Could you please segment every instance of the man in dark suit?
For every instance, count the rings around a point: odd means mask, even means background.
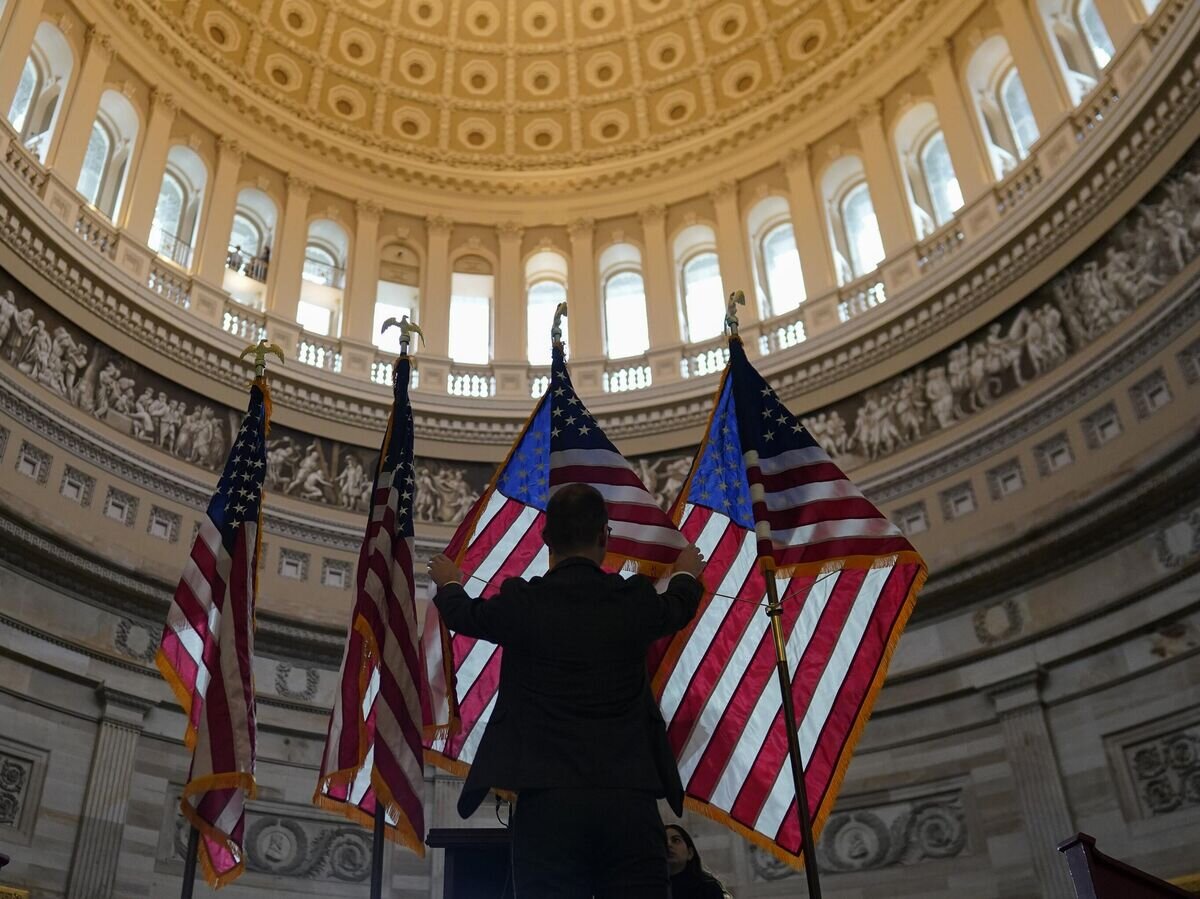
[[[493,642],[504,648],[497,701],[458,802],[459,814],[468,818],[491,788],[518,793],[513,820],[513,864],[516,893],[520,899],[585,899],[593,897],[664,899],[669,892],[664,833],[655,798],[665,797],[676,814],[682,813],[682,786],[659,709],[650,690],[645,659],[651,643],[684,627],[695,614],[703,590],[697,578],[704,561],[694,545],[682,551],[666,592],[658,594],[651,579],[638,575],[627,579],[602,571],[609,531],[603,497],[592,487],[575,483],[557,490],[548,503],[543,538],[549,550],[549,573],[531,580],[508,579],[492,599],[471,599],[463,588],[464,574],[443,554],[430,561],[430,575],[439,588],[434,600],[447,626],[458,633]]]

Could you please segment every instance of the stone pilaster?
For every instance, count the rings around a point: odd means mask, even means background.
[[[85,50],[78,77],[72,72],[73,87],[65,111],[61,114],[61,124],[52,138],[47,158],[49,165],[65,183],[73,187],[77,184],[89,140],[99,107],[99,102],[105,88],[105,76],[112,58],[111,40],[108,34],[93,27],[88,32]],[[121,211],[115,210],[114,221]]]
[[[986,152],[980,141],[976,118],[969,106],[954,68],[951,43],[946,41],[930,49],[925,60],[924,70],[933,92],[939,120],[958,183],[965,202],[969,203],[984,193],[992,183],[992,172]]]
[[[198,235],[196,272],[209,284],[220,287],[223,281],[237,199],[241,168],[245,158],[245,151],[236,139],[224,136],[219,139],[216,168],[205,201],[205,212]]]
[[[1033,17],[1026,0],[998,0],[996,7],[1008,45],[1041,135],[1047,135],[1071,107],[1066,85],[1052,53]]]
[[[453,222],[442,216],[431,216],[426,219],[427,238],[424,283],[420,302],[421,308],[419,321],[424,333],[422,360],[422,389],[429,389],[428,382],[425,376],[429,357],[436,357],[445,360],[448,356],[449,311],[451,288],[451,274],[449,258]],[[445,366],[441,368],[443,383]]]
[[[73,855],[67,892],[68,899],[106,899],[113,896],[138,739],[143,727],[144,716],[153,704],[146,699],[101,685],[98,689],[102,710]]]
[[[817,198],[811,171],[810,149],[806,146],[792,149],[783,159],[783,167],[788,186],[788,199],[794,235],[801,263],[806,295],[809,299],[818,298],[833,290],[836,285],[832,256],[822,205]]]
[[[709,195],[714,207],[717,227],[716,232],[721,275],[725,296],[738,289],[743,290],[748,298],[747,304],[739,313],[742,325],[746,326],[758,321],[761,312],[755,299],[757,294],[749,263],[747,234],[743,226],[739,207],[737,185],[733,182],[721,182]]]
[[[673,263],[666,236],[666,213],[663,207],[655,205],[639,210],[644,245],[643,272],[650,349],[648,356],[652,371],[653,384],[662,384],[680,379],[681,338],[681,324],[672,271]]]
[[[588,360],[600,358],[604,353],[601,337],[603,333],[602,316],[598,295],[594,246],[594,220],[587,218],[572,220],[567,228],[572,250],[568,296],[571,325],[569,337],[571,355],[574,360]]]
[[[911,214],[903,185],[898,174],[892,144],[887,137],[883,124],[881,103],[877,101],[863,105],[855,119],[859,136],[864,166],[870,193],[884,248],[888,257],[894,257],[915,239]]]
[[[383,211],[381,205],[371,200],[361,200],[356,203],[356,221],[353,248],[348,275],[348,282],[344,304],[342,337],[365,344],[371,344],[375,336],[372,332],[380,268],[379,228]]]
[[[143,243],[148,240],[165,170],[170,144],[170,134],[177,111],[177,103],[170,93],[156,88],[152,93],[152,103],[148,122],[136,168],[129,184],[129,200],[127,207],[125,229],[129,236]]]
[[[267,308],[281,318],[294,322],[297,314],[308,229],[308,206],[314,186],[301,178],[289,174],[287,181],[286,203],[278,233],[268,275],[269,281]]]
[[[986,688],[999,719],[1026,835],[1029,839],[1032,865],[1044,897],[1048,899],[1071,899],[1075,896],[1065,864],[1056,848],[1061,841],[1073,835],[1075,830],[1041,697],[1042,670],[1038,669],[1009,679]]]
[[[506,222],[496,226],[499,249],[497,273],[494,282],[493,321],[493,359],[501,363],[510,363],[522,369],[528,364],[526,340],[527,310],[528,305],[524,270],[521,251],[524,229],[516,223]],[[509,384],[514,391],[529,393],[522,376]]]

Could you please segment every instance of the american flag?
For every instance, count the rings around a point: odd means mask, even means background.
[[[469,575],[465,590],[474,597],[497,591],[505,579],[516,576],[530,578],[547,572],[548,552],[541,537],[545,509],[552,491],[571,483],[587,483],[598,489],[606,500],[611,531],[605,565],[613,570],[631,561],[652,577],[667,572],[686,542],[625,459],[609,441],[572,387],[561,344],[554,344],[551,377],[545,393],[494,479],[457,531],[446,552]],[[430,759],[459,774],[472,762],[495,700],[502,652],[493,644],[457,635],[449,637],[432,607],[425,631],[434,717],[442,725],[432,734]]]
[[[381,450],[369,519],[358,562],[355,604],[314,802],[368,826],[373,826],[377,801],[384,804],[387,836],[424,856],[424,839],[422,733],[428,710],[428,691],[417,622],[413,569],[413,502],[414,498],[413,419],[408,393],[410,363],[405,355],[395,366],[393,407]]]
[[[268,427],[270,400],[265,380],[259,379],[251,388],[249,406],[199,530],[171,606],[156,661],[187,717],[185,743],[193,752],[191,770],[181,798],[181,811],[199,832],[199,859],[208,882],[216,888],[237,878],[244,869],[245,798],[257,795],[254,774],[256,747],[255,698],[252,665],[262,489],[266,468],[265,437]]]
[[[905,538],[847,479],[748,361],[740,340],[734,338],[710,423],[674,512],[685,537],[697,545],[707,560],[702,576],[710,591],[689,627],[652,651],[651,671],[690,806],[721,822],[783,860],[800,865],[802,849],[770,623],[763,609],[767,577],[776,577],[811,818],[817,834],[826,819],[926,573],[925,563]]]

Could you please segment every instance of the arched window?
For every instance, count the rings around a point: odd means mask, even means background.
[[[780,196],[767,196],[754,205],[747,216],[747,226],[754,258],[754,277],[759,299],[759,310],[762,317],[767,318],[793,311],[806,297],[800,259],[796,244],[787,200]]]
[[[599,256],[598,265],[604,308],[605,347],[609,358],[621,358],[643,354],[649,346],[647,312],[640,250],[631,243],[617,243],[606,248]]]
[[[880,233],[868,187],[865,181],[858,184],[847,192],[841,206],[852,270],[855,277],[860,277],[877,268],[885,255]]]
[[[340,332],[346,259],[349,251],[349,239],[344,229],[337,223],[327,219],[319,219],[310,223],[305,249],[305,257],[302,270],[301,293],[297,308],[297,320],[306,330],[326,336],[337,336]]]
[[[27,120],[35,97],[40,92],[41,74],[32,54],[25,62],[17,88],[15,96],[8,115],[8,119],[14,130],[20,135],[24,135],[24,128]]]
[[[776,225],[762,241],[762,253],[771,313],[777,315],[793,310],[804,300],[805,294],[800,260],[791,222]]]
[[[44,21],[38,26],[30,52],[23,67],[14,98],[7,117],[22,144],[44,162],[60,105],[60,100],[73,66],[73,55],[69,44],[60,30],[50,22]]]
[[[607,353],[610,358],[620,358],[644,354],[649,346],[644,280],[639,272],[626,270],[612,275],[604,281],[605,320],[607,340]]]
[[[180,232],[186,199],[185,190],[179,178],[168,170],[164,175],[154,213],[148,244],[152,250],[160,253],[165,245],[169,246]]]
[[[492,318],[492,304],[494,296],[494,278],[489,261],[477,255],[466,255],[456,259],[452,275],[448,341],[450,358],[457,362],[471,364],[487,364],[491,358]]]
[[[321,286],[339,286],[344,274],[340,269],[337,259],[328,248],[320,244],[311,242],[306,246],[303,273],[303,279]]]
[[[1079,0],[1075,8],[1075,16],[1080,31],[1086,39],[1090,48],[1097,68],[1104,69],[1115,55],[1115,49],[1097,9],[1094,0]]]
[[[107,127],[98,119],[93,125],[85,153],[77,188],[87,202],[96,206],[100,190],[111,161],[112,140]]]
[[[875,270],[884,257],[884,249],[862,161],[857,155],[845,155],[831,163],[821,178],[821,188],[827,214],[830,236],[839,284],[846,284]]]
[[[394,327],[382,332],[383,324],[390,318],[400,319],[406,315],[413,321],[419,322],[419,288],[420,272],[415,251],[410,247],[397,243],[388,243],[380,253],[379,278],[377,282],[372,333],[374,345],[388,352],[399,354],[401,330]],[[414,340],[409,352],[416,353],[419,348],[418,341]]]
[[[1039,136],[1039,130],[1022,83],[1005,40],[1001,35],[994,35],[981,43],[969,61],[966,70],[968,89],[975,99],[981,129],[996,178],[1002,178],[1027,156]]]
[[[258,256],[264,244],[262,231],[259,225],[244,213],[240,212],[234,214],[229,243],[231,250],[245,257],[252,258]]]
[[[195,236],[198,230],[202,200],[207,178],[207,169],[198,154],[188,147],[176,145],[169,149],[163,178],[148,241],[149,247],[160,255],[185,268],[190,267]]]
[[[682,268],[684,307],[688,325],[688,338],[693,342],[703,341],[720,335],[723,325],[724,296],[718,257],[715,252],[700,252],[685,261]]]
[[[258,188],[244,188],[238,193],[226,257],[225,289],[241,302],[261,308],[265,299],[263,287],[268,278],[272,237],[276,226],[277,208],[270,196]]]
[[[1013,66],[1003,78],[1000,93],[1001,104],[1021,157],[1025,158],[1039,135],[1037,125],[1017,69]]]
[[[1093,0],[1037,0],[1036,4],[1041,13],[1053,56],[1058,65],[1073,103],[1079,104],[1099,81],[1105,67],[1114,55],[1113,45]]]
[[[694,224],[684,228],[675,237],[673,246],[679,297],[679,305],[683,320],[685,339],[691,342],[701,342],[717,336],[722,332],[725,307],[719,261],[716,251],[715,232],[708,224]]]
[[[925,187],[932,203],[935,221],[938,227],[948,222],[963,204],[963,197],[956,178],[943,133],[938,131],[926,140],[919,153],[920,165]]]
[[[566,258],[553,250],[542,250],[532,254],[525,264],[527,346],[527,359],[531,365],[549,365],[551,361],[551,340],[550,333],[555,311],[559,303],[567,301],[566,287],[568,270]],[[569,319],[565,318],[562,323],[564,345],[569,345]]]
[[[76,188],[88,203],[111,219],[115,219],[123,198],[125,185],[139,126],[137,112],[127,98],[119,92],[111,89],[103,92],[85,153]]]

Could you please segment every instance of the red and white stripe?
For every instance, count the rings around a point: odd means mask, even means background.
[[[373,818],[377,801],[384,801],[389,837],[424,855],[423,700],[421,685],[425,675],[419,640],[413,577],[413,544],[398,528],[399,490],[393,487],[394,471],[380,474],[357,569],[357,598],[314,801],[368,825]]]
[[[708,559],[702,578],[711,590],[692,623],[670,647],[657,646],[655,685],[688,798],[763,844],[775,844],[785,855],[798,856],[800,842],[774,647],[764,606],[766,588],[755,535],[708,508],[688,504],[680,528]],[[807,791],[812,815],[831,804],[840,777],[839,764],[852,749],[853,737],[866,713],[863,706],[887,654],[890,639],[921,566],[894,557],[869,568],[831,568],[827,573],[796,575],[778,582]]]
[[[911,545],[899,530],[869,501],[820,448],[814,447],[790,450],[762,460],[754,450],[745,453],[743,459],[750,488],[760,555],[775,560],[776,567],[783,568],[854,556],[876,556],[912,550]]]
[[[228,882],[243,869],[244,800],[255,793],[255,698],[252,667],[253,649],[253,602],[257,534],[257,521],[244,521],[238,527],[232,555],[226,550],[216,525],[205,516],[172,603],[157,661],[188,717],[185,743],[194,750],[191,770],[183,796],[185,813],[200,832],[201,861],[211,881]]]

